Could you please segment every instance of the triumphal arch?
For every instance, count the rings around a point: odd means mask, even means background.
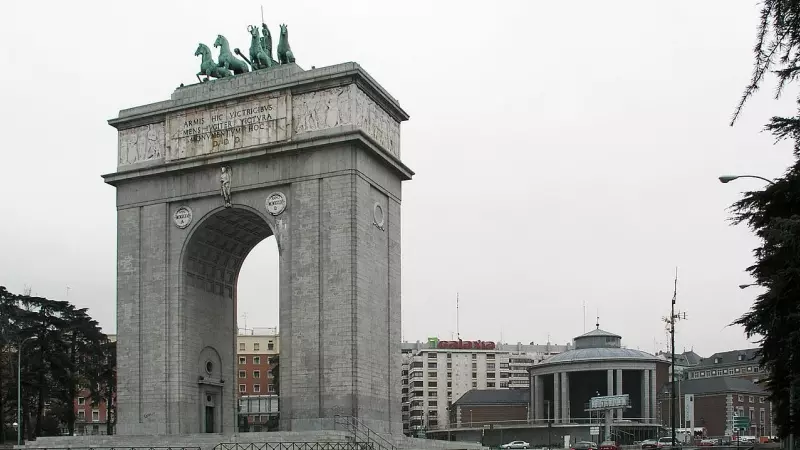
[[[198,74],[201,83],[178,87],[169,100],[123,110],[109,123],[118,130],[117,172],[103,176],[106,182],[116,187],[118,219],[118,435],[164,435],[234,432],[237,410],[236,335],[236,287],[239,270],[249,251],[263,239],[274,235],[279,249],[280,388],[281,429],[291,431],[332,429],[335,415],[356,416],[371,428],[399,435],[402,431],[400,412],[400,228],[401,182],[411,178],[412,172],[400,159],[400,123],[409,118],[395,99],[355,62],[304,71],[283,52],[283,59],[259,58],[262,67],[237,74],[220,72],[213,67]],[[205,50],[199,47],[196,55],[205,57]]]

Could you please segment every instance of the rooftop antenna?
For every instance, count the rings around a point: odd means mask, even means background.
[[[456,332],[457,338],[458,339],[460,340],[460,336],[459,317],[459,293],[457,292],[456,308],[457,310],[457,328]]]
[[[261,12],[262,24],[265,23],[264,18],[263,9],[263,5],[261,5]]]
[[[599,308],[597,309],[596,324],[596,329],[599,329]]]
[[[586,303],[584,299],[583,304],[583,333],[587,332],[586,331]]]

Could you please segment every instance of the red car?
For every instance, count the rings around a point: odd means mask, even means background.
[[[604,441],[599,445],[598,450],[620,450],[620,448],[616,442],[612,441]]]

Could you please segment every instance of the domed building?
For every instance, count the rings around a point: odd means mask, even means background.
[[[590,427],[597,427],[605,422],[604,414],[597,404],[590,405],[591,399],[596,397],[629,395],[627,405],[612,411],[609,416],[613,433],[617,440],[626,435],[641,437],[656,433],[661,421],[657,414],[657,388],[668,380],[667,361],[645,352],[621,347],[621,336],[600,329],[598,324],[596,329],[575,338],[573,349],[551,357],[530,368],[530,382],[531,390],[529,414],[533,423],[560,428],[561,434],[575,438],[597,440],[598,436],[590,436]]]

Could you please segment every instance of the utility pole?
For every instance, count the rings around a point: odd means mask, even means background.
[[[675,324],[676,320],[686,320],[686,313],[684,312],[682,318],[680,312],[676,313],[675,308],[677,296],[677,268],[676,266],[674,285],[674,290],[671,305],[671,312],[669,320],[671,345],[671,401],[670,405],[671,415],[671,436],[672,440],[671,447],[675,446],[676,440],[676,416],[678,412],[677,399],[677,389],[675,363]]]

